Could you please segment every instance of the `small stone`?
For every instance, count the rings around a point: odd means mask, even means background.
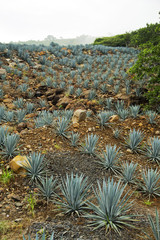
[[[73,127],[75,128],[79,128],[79,123],[73,123]]]
[[[160,131],[157,130],[155,133],[156,135],[160,135]]]
[[[142,127],[143,125],[143,123],[139,123],[139,127]]]
[[[117,115],[112,115],[109,121],[110,122],[115,122],[119,120],[119,116]]]
[[[130,149],[125,150],[128,152],[126,153],[130,153],[133,154],[133,151]]]
[[[22,220],[22,218],[18,218],[13,221],[17,222],[21,222]]]
[[[20,202],[16,202],[15,205],[17,207],[22,207],[23,205],[24,204]]]

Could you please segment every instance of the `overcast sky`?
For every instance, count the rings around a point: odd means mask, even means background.
[[[74,37],[82,35],[82,34],[94,36],[107,36],[122,33],[129,31],[135,30],[141,27],[145,27],[147,23],[154,23],[159,22],[160,0],[0,0],[0,42],[20,41],[29,40],[41,40],[50,35],[57,37]]]

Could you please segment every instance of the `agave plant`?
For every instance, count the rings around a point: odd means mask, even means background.
[[[159,183],[160,178],[160,174],[157,169],[155,170],[153,170],[152,168],[147,170],[145,172],[145,169],[142,173],[142,179],[143,177],[144,185],[143,183],[139,183],[139,186],[141,190],[141,192],[149,196],[149,201],[151,196],[160,196],[160,181]]]
[[[127,161],[126,163],[123,163],[122,168],[121,175],[121,179],[126,183],[135,183],[136,175],[135,176],[136,169],[138,164],[135,164],[131,162],[130,165]]]
[[[159,164],[160,162],[160,139],[157,137],[152,138],[154,139],[150,138],[149,140],[150,144],[147,144],[145,148],[145,151],[144,152],[148,159],[149,160],[155,162]]]
[[[4,139],[3,147],[4,146],[2,153],[1,151],[2,156],[3,154],[6,158],[10,158],[9,159],[16,155],[18,152],[17,145],[20,138],[19,135],[15,134],[11,134],[10,136],[8,133]]]
[[[17,100],[13,101],[13,102],[15,106],[15,107],[19,108],[23,108],[24,106],[24,102],[23,98],[18,98]]]
[[[56,186],[57,180],[54,180],[53,182],[53,176],[49,177],[46,176],[44,180],[43,177],[40,182],[39,184],[38,182],[37,188],[38,186],[39,193],[47,202],[48,204],[48,201],[52,199],[52,198],[55,193]]]
[[[91,219],[91,225],[94,226],[94,230],[99,228],[104,227],[107,233],[111,230],[112,230],[120,234],[120,229],[121,229],[126,226],[134,227],[132,226],[134,225],[130,222],[136,221],[132,218],[135,216],[131,215],[128,215],[128,212],[131,208],[133,204],[132,205],[133,201],[129,202],[128,201],[131,196],[131,194],[129,197],[128,191],[122,198],[126,184],[124,187],[119,180],[118,183],[114,182],[113,179],[108,178],[107,183],[104,178],[103,181],[102,188],[99,181],[98,182],[98,188],[94,190],[94,192],[96,199],[98,203],[98,206],[94,204],[91,202],[88,203],[88,207],[93,211],[93,214],[87,214],[86,217],[90,219]]]
[[[117,113],[119,109],[120,110],[124,109],[124,101],[122,99],[120,102],[118,99],[115,105],[115,106]]]
[[[132,132],[132,130],[130,130],[129,137],[125,139],[125,143],[126,147],[130,148],[133,152],[137,152],[140,151],[140,147],[139,146],[143,139],[143,132],[142,132],[138,130],[136,131],[134,128]]]
[[[156,215],[155,220],[150,216],[152,215],[148,215],[148,218],[149,222],[152,232],[152,233],[154,237],[154,240],[159,240],[160,238],[160,227],[159,216],[157,208],[156,211]],[[148,238],[149,240],[153,240],[153,238],[150,236],[145,232],[145,234]]]
[[[87,197],[89,196],[89,191],[88,191],[90,187],[87,183],[88,178],[83,176],[83,174],[82,173],[79,177],[77,173],[74,177],[73,173],[71,173],[71,175],[66,174],[66,178],[62,178],[62,184],[60,185],[61,193],[62,191],[62,196],[63,197],[59,196],[58,197],[57,203],[61,206],[60,210],[67,214],[75,213],[79,215],[81,213],[85,210],[87,201]]]
[[[148,118],[148,122],[151,124],[155,124],[156,122],[155,121],[157,114],[155,111],[148,111],[147,110],[146,115]]]
[[[4,118],[5,121],[8,122],[12,122],[14,118],[14,112],[12,111],[5,111]]]
[[[88,97],[89,100],[91,100],[95,99],[96,95],[96,91],[93,89],[94,90],[90,90]]]
[[[111,113],[110,111],[106,112],[107,111],[103,111],[99,113],[98,116],[98,121],[99,125],[103,128],[109,124],[110,123],[107,123],[112,114]]]
[[[26,110],[24,109],[19,109],[21,110],[17,110],[16,114],[17,122],[19,123],[23,122],[26,115]]]
[[[129,117],[129,113],[128,109],[118,109],[117,112],[120,118],[123,120],[127,119],[128,115]]]
[[[63,118],[58,117],[58,121],[54,124],[55,130],[57,135],[67,137],[67,133],[66,131],[69,127],[69,122],[67,118],[65,117],[61,117]]]
[[[24,162],[23,167],[25,170],[26,168],[28,178],[29,178],[32,184],[34,183],[41,182],[42,178],[43,177],[45,172],[44,171],[44,165],[43,158],[44,160],[44,155],[42,155],[39,153],[34,152],[28,156],[26,161]]]
[[[121,131],[117,128],[113,131],[114,138],[115,137],[117,139],[118,139]]]
[[[106,145],[106,149],[105,150],[107,151],[103,152],[103,158],[99,157],[100,159],[99,163],[106,169],[110,171],[114,171],[112,172],[116,173],[118,172],[120,168],[117,165],[117,163],[121,154],[119,152],[120,148],[118,148],[118,150],[116,145],[112,146],[110,145]]]
[[[99,138],[97,135],[91,134],[92,135],[87,134],[89,135],[85,137],[85,144],[83,144],[82,149],[83,152],[92,155],[90,154],[95,154],[96,145]]]
[[[4,143],[4,141],[6,137],[8,132],[8,128],[5,128],[1,126],[0,129],[0,145],[1,147]]]
[[[42,240],[46,240],[46,235],[44,231],[41,239]],[[50,240],[54,240],[54,232],[53,232],[49,239]],[[34,240],[39,240],[38,233],[36,233],[36,239]],[[31,240],[31,238],[29,234],[28,236],[28,240]],[[27,240],[24,235],[23,236],[23,240]]]
[[[111,98],[107,98],[106,101],[106,107],[109,111],[112,107],[112,99]]]
[[[79,139],[79,135],[80,137],[79,133],[76,133],[72,131],[71,134],[71,145],[75,147],[77,146],[77,143]]]
[[[133,105],[129,107],[130,109],[131,115],[133,118],[137,118],[138,114],[139,114],[140,106],[141,105],[134,105],[136,106]]]

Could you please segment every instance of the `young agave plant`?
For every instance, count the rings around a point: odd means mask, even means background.
[[[74,147],[78,146],[77,145],[77,143],[79,139],[80,134],[78,133],[76,133],[72,131],[71,134],[71,145]]]
[[[156,112],[152,111],[148,111],[147,110],[146,115],[148,118],[148,122],[151,124],[155,124],[156,122],[155,121],[157,114]]]
[[[145,151],[144,152],[148,159],[149,160],[157,163],[160,164],[160,139],[157,137],[152,138],[154,139],[150,138],[149,140],[150,144],[147,144],[145,148]]]
[[[39,191],[39,195],[43,197],[47,202],[48,205],[49,199],[50,201],[55,193],[56,186],[57,180],[54,180],[53,182],[53,176],[49,177],[45,176],[47,177],[45,179],[41,179],[40,183],[37,186]]]
[[[126,183],[135,183],[136,177],[135,173],[136,171],[137,165],[139,164],[135,164],[131,162],[130,165],[127,161],[125,164],[124,162],[122,166],[121,177],[122,181]]]
[[[118,139],[121,131],[117,128],[113,131],[114,138],[115,137],[117,139]]]
[[[137,220],[133,219],[134,216],[126,213],[131,209],[133,201],[129,202],[128,201],[131,196],[131,194],[129,197],[128,191],[122,198],[126,184],[124,187],[119,180],[118,183],[114,182],[113,179],[108,178],[107,183],[104,178],[102,188],[98,180],[98,188],[94,190],[94,192],[96,199],[98,203],[98,206],[94,204],[91,202],[88,203],[88,207],[93,211],[93,214],[88,214],[87,213],[86,218],[92,219],[91,220],[90,224],[96,229],[103,227],[105,227],[105,229],[107,233],[111,230],[112,230],[120,234],[120,229],[121,229],[126,226],[135,227],[130,223]]]
[[[5,128],[1,126],[0,129],[0,145],[1,147],[4,143],[4,141],[8,133],[8,128]]]
[[[117,163],[121,154],[119,152],[120,148],[117,149],[117,146],[115,145],[112,147],[111,145],[107,145],[106,148],[106,152],[103,152],[103,158],[100,158],[100,159],[99,163],[105,168],[107,169],[105,170],[114,171],[112,172],[116,173],[118,172],[120,168],[117,165]]]
[[[160,178],[160,174],[157,169],[155,170],[154,171],[151,167],[151,169],[149,169],[145,171],[143,171],[142,176],[144,183],[144,184],[139,183],[139,186],[141,190],[141,192],[149,196],[149,201],[150,199],[150,197],[155,196],[160,196],[160,181],[159,183]]]
[[[137,152],[140,151],[140,147],[139,146],[143,139],[143,132],[142,132],[138,130],[136,131],[134,128],[132,132],[132,130],[130,130],[129,137],[125,139],[125,143],[126,147],[130,148],[133,152]]]
[[[74,177],[73,173],[71,173],[71,175],[66,174],[66,178],[62,178],[62,183],[60,186],[60,187],[63,197],[59,196],[58,195],[58,199],[56,203],[60,205],[61,208],[59,209],[62,211],[66,214],[73,214],[75,213],[79,215],[81,213],[86,209],[87,197],[89,196],[89,192],[88,191],[90,187],[87,183],[88,178],[83,176],[83,174],[82,173],[79,177],[77,173]]]
[[[99,113],[98,116],[98,121],[99,125],[103,128],[109,124],[110,123],[107,123],[109,119],[112,115],[110,111],[106,112],[107,111],[103,111]]]
[[[130,109],[131,116],[135,119],[135,117],[136,119],[138,115],[140,110],[140,105],[134,105],[136,106],[133,105],[129,107]]]
[[[44,165],[43,158],[44,160],[44,155],[42,155],[39,153],[34,152],[28,156],[26,161],[24,162],[23,167],[24,168],[26,169],[28,178],[29,178],[32,184],[34,183],[41,182],[45,172],[44,171]]]
[[[128,115],[129,117],[129,113],[128,109],[118,109],[117,112],[120,118],[123,120],[127,119]]]
[[[89,133],[87,137],[85,137],[85,143],[82,147],[82,151],[85,153],[90,154],[90,155],[95,154],[96,145],[99,138],[97,135],[91,134],[90,136]]]
[[[13,134],[9,135],[9,134],[4,138],[4,142],[3,144],[4,148],[2,152],[0,153],[3,155],[7,158],[11,159],[14,156],[18,153],[17,146],[18,142],[20,138],[19,135]]]
[[[42,236],[41,240],[46,240],[46,236],[45,231]],[[50,240],[54,240],[54,232],[53,232],[49,239]],[[36,239],[34,240],[40,240],[38,236],[38,233],[36,233]],[[29,234],[28,236],[28,240],[31,240],[31,238]],[[24,235],[23,236],[23,240],[27,240]]]
[[[117,113],[119,109],[120,110],[124,109],[124,101],[122,99],[120,102],[118,99],[115,105],[115,106]]]
[[[65,117],[61,117],[63,118],[58,117],[58,121],[54,124],[55,130],[57,135],[67,137],[67,133],[66,131],[69,127],[69,120]]]
[[[156,215],[155,220],[150,216],[152,215],[148,215],[148,218],[149,222],[152,232],[153,235],[155,240],[159,240],[160,238],[160,224],[158,211],[156,208]],[[153,240],[154,239],[150,236],[145,232],[144,232],[146,236],[147,236],[149,240]]]

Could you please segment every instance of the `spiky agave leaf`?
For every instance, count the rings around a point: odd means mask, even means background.
[[[106,145],[106,150],[107,151],[103,152],[103,158],[101,157],[99,157],[100,161],[99,162],[103,167],[110,171],[112,171],[116,173],[121,169],[117,166],[117,163],[121,154],[119,152],[120,148],[118,148],[118,150],[116,145],[112,146],[110,145]]]
[[[37,152],[34,152],[28,156],[26,161],[24,162],[23,167],[26,169],[28,178],[30,179],[31,183],[36,183],[41,181],[43,176],[44,176],[44,161],[43,163],[44,156]]]
[[[73,173],[71,173],[71,175],[66,174],[66,178],[62,178],[62,183],[60,186],[61,191],[63,196],[62,197],[58,196],[58,199],[56,203],[60,205],[62,211],[67,214],[75,213],[79,214],[83,212],[85,210],[87,201],[87,197],[89,196],[89,192],[88,191],[90,187],[87,183],[88,178],[86,176],[85,178],[83,174],[82,173],[79,177],[77,173],[74,177]]]
[[[88,207],[93,211],[93,214],[88,214],[87,213],[86,218],[92,219],[91,220],[90,224],[96,229],[103,227],[105,227],[107,233],[111,230],[112,230],[120,234],[120,229],[121,229],[126,226],[133,227],[134,227],[132,223],[130,223],[137,220],[133,219],[134,215],[128,215],[128,212],[131,208],[133,204],[133,201],[129,202],[128,201],[131,196],[128,195],[129,191],[122,197],[122,195],[126,186],[127,185],[123,186],[119,180],[118,183],[114,182],[113,179],[108,178],[107,183],[105,179],[103,179],[103,181],[102,188],[99,181],[98,182],[98,188],[93,190],[97,201],[98,202],[98,206],[94,204],[91,202],[88,203]]]
[[[142,193],[143,191],[143,193],[148,195],[150,200],[151,195],[152,196],[160,196],[160,174],[157,169],[155,170],[151,169],[153,168],[146,170],[145,172],[145,169],[142,173],[142,179],[143,177],[144,185],[143,183],[139,183],[139,186]]]
[[[159,165],[160,163],[160,139],[157,137],[152,138],[154,139],[150,138],[149,140],[150,144],[149,143],[147,144],[146,145],[144,153],[147,156],[148,160],[158,163]]]
[[[79,139],[80,134],[78,133],[76,133],[72,131],[71,134],[71,145],[75,147],[77,146],[77,143]]]

